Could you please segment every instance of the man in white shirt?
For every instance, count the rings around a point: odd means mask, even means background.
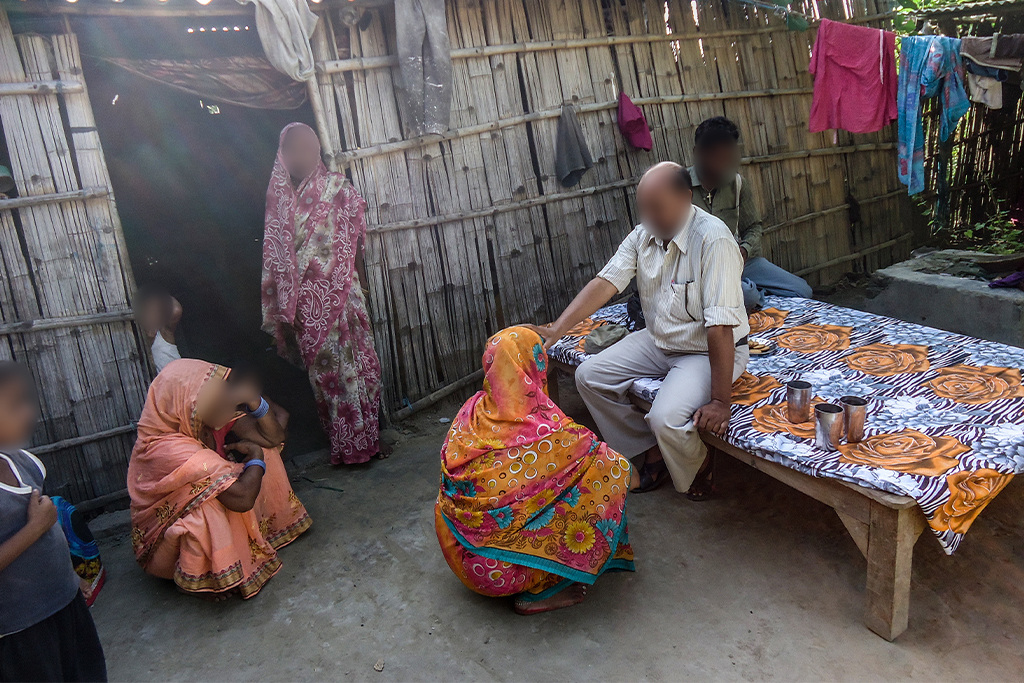
[[[534,327],[549,346],[627,287],[635,276],[647,326],[583,363],[576,372],[577,386],[608,445],[628,457],[636,456],[640,492],[653,490],[671,476],[676,489],[697,500],[709,496],[710,475],[704,479],[707,450],[697,432],[698,428],[723,435],[729,424],[732,382],[745,370],[749,352],[746,342],[749,329],[740,282],[744,262],[732,231],[719,219],[692,205],[691,175],[677,163],[663,162],[646,171],[637,189],[637,202],[642,222],[625,239],[614,256],[550,327]],[[650,411],[645,415],[630,402],[627,391],[638,377],[663,377],[663,384]]]

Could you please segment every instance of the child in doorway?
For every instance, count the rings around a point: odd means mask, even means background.
[[[158,373],[171,362],[181,358],[175,338],[176,329],[182,317],[183,309],[177,299],[164,290],[157,287],[149,286],[141,289],[136,297],[136,321],[150,345],[154,364]]]
[[[42,491],[46,469],[35,456],[19,448],[32,435],[37,417],[34,385],[26,369],[15,362],[0,361],[0,681],[106,681],[106,668],[102,648],[93,622],[79,588],[80,580],[71,563],[67,542],[60,526],[55,505]]]

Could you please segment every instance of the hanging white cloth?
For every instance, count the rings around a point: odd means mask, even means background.
[[[309,40],[319,19],[308,7],[306,0],[236,0],[241,4],[253,3],[256,7],[256,26],[266,57],[276,69],[297,81],[308,81],[315,73],[314,60]]]
[[[996,79],[988,76],[975,74],[968,71],[966,74],[966,78],[969,89],[971,101],[987,105],[991,109],[1002,109],[1003,105],[1003,84]]]

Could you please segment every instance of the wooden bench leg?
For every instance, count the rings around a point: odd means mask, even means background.
[[[871,505],[867,544],[867,571],[865,624],[871,630],[891,642],[908,627],[911,571],[914,546],[924,527],[923,517],[917,508],[893,509],[873,501]]]
[[[560,375],[558,367],[553,363],[549,362],[547,375],[548,385],[548,395],[552,402],[558,407],[560,403],[559,382],[559,377]]]

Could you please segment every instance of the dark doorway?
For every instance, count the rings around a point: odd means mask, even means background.
[[[309,106],[287,111],[246,108],[200,98],[126,72],[102,58],[171,59],[263,54],[254,26],[236,25],[237,20],[127,19],[90,18],[76,26],[83,52],[83,65],[136,279],[140,286],[152,284],[164,287],[180,300],[184,311],[178,341],[182,355],[230,365],[242,362],[256,366],[264,376],[267,395],[292,412],[288,449],[292,455],[326,446],[306,374],[276,356],[270,337],[261,331],[260,280],[265,195],[281,128],[293,120],[314,124]]]

